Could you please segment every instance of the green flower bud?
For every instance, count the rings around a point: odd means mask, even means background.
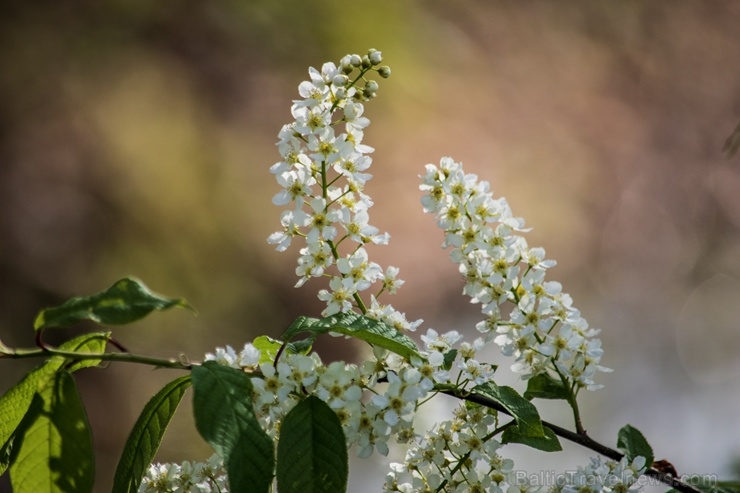
[[[373,66],[377,65],[382,62],[382,54],[379,50],[371,49],[368,53],[368,57]]]
[[[332,83],[336,86],[341,87],[346,86],[349,80],[347,76],[348,75],[338,74],[332,79]]]
[[[391,70],[389,66],[380,66],[378,70],[379,75],[383,78],[389,78],[391,74]]]
[[[369,90],[366,86],[362,92],[362,96],[367,100],[374,99],[377,95],[377,93]]]
[[[367,82],[365,86],[365,90],[369,91],[372,93],[376,93],[379,87],[378,83],[372,80]]]
[[[368,56],[364,56],[363,58],[362,56],[362,61],[361,65],[362,69],[368,69],[372,67],[372,63],[369,58]]]

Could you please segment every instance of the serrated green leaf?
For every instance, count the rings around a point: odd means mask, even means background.
[[[561,451],[562,449],[558,438],[553,431],[548,428],[544,427],[544,436],[540,437],[527,436],[521,433],[518,425],[507,428],[502,435],[502,443],[520,443],[542,451],[551,452]]]
[[[274,466],[274,447],[272,439],[263,431],[254,414],[252,399],[253,391],[249,376],[242,371],[209,361],[192,369],[193,401],[193,409],[196,427],[201,435],[223,459],[229,476],[230,491],[238,492],[247,491],[257,493],[268,493],[272,482]]]
[[[68,327],[84,320],[90,320],[99,324],[118,325],[134,322],[144,317],[154,310],[163,310],[174,307],[190,308],[185,300],[164,298],[151,292],[141,281],[131,278],[125,278],[118,281],[105,291],[89,296],[72,298],[60,305],[42,310],[37,316],[34,323],[34,330],[39,330],[51,327]]]
[[[15,439],[13,455],[15,459],[10,467],[10,478],[14,493],[84,493],[92,491],[94,479],[94,455],[92,445],[92,438],[83,405],[71,374],[65,371],[58,371],[49,381],[47,386],[36,393]]]
[[[136,493],[147,468],[154,458],[167,428],[178,407],[183,396],[191,384],[191,378],[189,374],[169,383],[163,388],[147,403],[132,430],[123,451],[116,470],[112,493]]]
[[[626,425],[619,430],[618,437],[617,448],[624,452],[630,462],[637,456],[645,457],[647,466],[653,465],[654,457],[652,448],[640,431],[630,425]]]
[[[373,345],[387,349],[408,359],[415,357],[421,358],[415,343],[408,337],[393,327],[377,320],[352,312],[346,312],[319,319],[304,317],[298,317],[282,336],[283,341],[288,341],[299,333],[307,333],[314,335],[333,332],[345,335],[365,341]]]
[[[277,454],[277,478],[278,490],[282,493],[340,493],[347,491],[348,469],[348,458],[346,442],[341,423],[337,415],[325,402],[314,396],[310,396],[295,406],[284,419],[280,431]]]
[[[47,386],[49,381],[53,376],[65,363],[66,359],[58,356],[53,356],[30,372],[17,384],[0,397],[0,474],[4,473],[8,465],[10,443],[18,426],[27,412],[36,392]],[[104,351],[106,342],[111,334],[107,332],[101,332],[81,335],[62,344],[58,348],[66,351],[95,353]],[[69,364],[67,371],[72,372],[85,367],[95,366],[101,362],[97,360],[82,360]]]
[[[499,386],[492,382],[488,382],[477,386],[472,389],[472,393],[481,394],[487,396],[498,402],[508,410],[515,419],[517,423],[517,431],[520,435],[528,437],[545,437],[545,431],[536,408],[532,403],[523,397],[512,388],[507,386]]]
[[[523,394],[524,398],[531,400],[535,398],[548,399],[557,399],[568,400],[570,397],[568,390],[562,383],[548,374],[544,373],[535,376],[528,380],[527,390]]]

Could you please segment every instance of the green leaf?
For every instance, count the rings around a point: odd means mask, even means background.
[[[268,493],[272,482],[274,466],[274,448],[273,441],[262,429],[254,414],[252,399],[253,391],[249,376],[241,370],[219,365],[210,361],[192,369],[193,399],[193,408],[196,427],[201,435],[223,459],[229,477],[230,491],[238,492],[247,491],[257,493]]]
[[[547,373],[542,373],[529,379],[527,389],[523,395],[526,399],[531,400],[535,398],[548,399],[560,399],[567,400],[571,397],[568,389],[564,386],[562,382],[557,380]]]
[[[641,456],[645,457],[647,467],[651,466],[654,461],[654,456],[652,448],[640,431],[630,425],[626,425],[619,430],[618,437],[617,448],[624,452],[630,463],[636,456]]]
[[[517,433],[522,436],[529,437],[546,437],[546,433],[536,408],[531,402],[520,395],[513,388],[506,386],[499,386],[492,382],[488,382],[477,386],[472,389],[472,393],[482,394],[498,402],[507,409],[516,420]]]
[[[448,371],[451,369],[454,362],[456,358],[458,353],[458,349],[452,349],[444,354],[443,359],[443,368]]]
[[[145,406],[130,434],[118,464],[114,479],[112,493],[136,493],[147,468],[154,458],[169,423],[176,411],[183,396],[191,384],[191,378],[189,374],[169,383],[154,396]]]
[[[288,341],[299,333],[308,333],[314,336],[329,332],[333,332],[345,335],[365,341],[373,345],[387,349],[408,359],[415,357],[421,358],[415,343],[408,337],[393,327],[377,320],[352,312],[346,312],[319,319],[304,317],[298,317],[282,336],[283,341]]]
[[[544,437],[532,437],[521,433],[517,425],[506,429],[502,435],[502,443],[517,443],[524,444],[536,449],[548,452],[562,451],[562,448],[558,439],[554,432],[548,428],[544,427]]]
[[[59,348],[64,350],[79,353],[86,353],[97,354],[104,353],[106,349],[107,343],[110,340],[111,332],[96,332],[87,334],[80,338],[81,340],[73,344],[67,349],[64,344]],[[85,368],[98,366],[102,361],[98,359],[84,359],[70,362],[65,369],[70,372],[73,372]]]
[[[86,297],[74,297],[58,306],[42,310],[37,316],[34,323],[34,330],[39,330],[50,327],[66,327],[71,326],[83,320],[90,320],[99,324],[119,325],[134,322],[144,317],[154,310],[164,310],[175,306],[179,307],[190,308],[186,301],[182,299],[168,299],[152,293],[144,284],[134,278],[125,278],[118,281],[105,291]]]
[[[314,396],[310,396],[295,406],[284,419],[280,431],[277,454],[277,476],[278,490],[282,493],[338,493],[346,491],[349,471],[346,441],[339,418],[336,414],[325,402]]]
[[[17,384],[6,392],[0,399],[0,474],[4,473],[9,464],[11,442],[18,426],[27,412],[36,392],[47,386],[54,375],[65,363],[66,359],[58,356],[54,356],[30,372]],[[64,343],[58,348],[66,351],[95,353],[104,351],[105,345],[110,336],[110,332],[100,332],[81,335]],[[83,360],[69,364],[67,370],[72,372],[85,367],[96,366],[101,361],[97,360]]]
[[[49,384],[35,395],[29,410],[15,438],[13,455],[16,457],[10,467],[10,478],[14,493],[83,493],[92,491],[94,479],[94,455],[92,445],[92,438],[83,405],[71,374],[65,371],[55,373]]]
[[[274,339],[268,336],[258,336],[252,343],[260,352],[260,357],[259,364],[268,363],[273,363],[279,350],[285,343],[280,340]],[[311,351],[313,340],[311,338],[293,343],[287,343],[285,351],[289,354],[305,354]]]

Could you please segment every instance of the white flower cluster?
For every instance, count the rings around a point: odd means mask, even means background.
[[[638,482],[638,478],[646,469],[646,457],[638,456],[630,463],[625,457],[619,461],[607,460],[605,461],[598,457],[591,458],[590,464],[585,467],[579,467],[576,473],[563,476],[561,481],[553,489],[553,493],[635,493],[643,488]]]
[[[202,463],[185,461],[181,464],[151,464],[139,488],[139,493],[211,493],[215,492],[228,493],[228,479],[221,458],[214,454],[207,462]]]
[[[416,445],[408,450],[403,463],[391,463],[391,470],[386,476],[384,491],[405,493],[442,491],[449,492],[472,492],[477,493],[505,491],[515,484],[512,459],[503,459],[497,452],[502,445],[491,437],[497,433],[498,420],[496,412],[478,405],[464,404],[457,409],[454,419],[442,422],[419,439]],[[516,491],[527,490],[521,485]]]
[[[491,341],[501,347],[504,354],[517,358],[512,369],[526,379],[545,373],[569,385],[568,392],[573,401],[578,390],[600,388],[593,380],[596,371],[610,371],[599,364],[603,351],[595,329],[590,328],[559,283],[545,280],[545,270],[555,265],[541,248],[529,248],[521,233],[526,231],[523,220],[514,217],[504,198],[494,199],[488,183],[463,172],[462,165],[444,157],[439,166],[427,165],[422,185],[424,211],[436,214],[438,224],[445,232],[444,247],[452,247],[451,256],[465,279],[464,293],[481,306],[486,319],[475,326],[482,335],[469,344],[456,330],[440,333],[430,328],[421,337],[420,358],[407,359],[376,346],[373,360],[357,365],[337,361],[325,366],[317,354],[283,353],[277,363],[261,363],[261,351],[251,343],[238,352],[229,346],[205,355],[205,360],[240,369],[251,375],[255,415],[266,432],[277,441],[282,420],[303,399],[313,395],[327,403],[340,419],[348,447],[355,446],[358,457],[369,457],[374,451],[387,456],[391,438],[408,445],[404,463],[392,463],[383,491],[407,493],[419,492],[528,493],[536,486],[515,475],[513,462],[498,455],[502,445],[496,439],[510,423],[500,426],[497,411],[466,401],[450,420],[441,422],[423,435],[414,431],[414,417],[420,405],[441,388],[464,391],[493,380],[494,366],[478,360],[477,355]],[[326,303],[323,316],[355,310],[402,331],[416,330],[422,321],[409,322],[404,314],[376,300],[382,292],[395,293],[402,283],[395,266],[384,270],[367,256],[366,244],[387,244],[389,236],[369,224],[368,210],[374,203],[364,192],[373,149],[361,143],[368,123],[362,102],[374,98],[379,85],[365,76],[373,70],[385,78],[391,74],[378,50],[370,50],[366,56],[346,55],[339,64],[325,63],[321,70],[309,69],[310,80],[299,84],[300,97],[291,108],[295,121],[281,128],[278,145],[283,160],[270,167],[282,189],[273,199],[274,205],[290,207],[281,214],[282,229],[267,238],[280,251],[285,251],[296,237],[305,239],[296,268],[298,288],[314,277],[329,277],[328,288],[319,290],[318,297]],[[227,483],[220,459],[215,456],[205,464],[152,465],[139,492],[226,492]],[[637,479],[645,468],[643,457],[631,463],[595,460],[553,487],[553,493],[634,493]],[[367,307],[359,294],[377,283],[381,285]],[[514,306],[501,309],[507,301]]]
[[[413,437],[413,420],[419,403],[433,388],[433,382],[412,366],[395,361],[395,370],[389,371],[389,355],[387,351],[374,349],[378,361],[368,361],[360,366],[337,361],[325,366],[315,352],[309,355],[293,354],[283,354],[277,364],[267,363],[259,364],[259,351],[251,344],[246,344],[243,350],[238,353],[231,347],[217,349],[215,354],[208,353],[204,359],[247,371],[253,375],[251,380],[254,390],[253,401],[256,415],[267,433],[275,439],[282,420],[296,404],[309,395],[313,395],[325,401],[337,414],[343,427],[348,446],[357,445],[356,453],[360,457],[368,457],[376,450],[383,455],[388,455],[388,440],[395,436],[398,441],[407,442]]]
[[[464,293],[475,303],[480,303],[486,319],[476,326],[485,337],[485,343],[493,341],[501,347],[503,354],[517,358],[511,369],[526,379],[552,369],[559,377],[568,379],[576,388],[599,389],[593,380],[596,371],[611,371],[599,365],[602,354],[601,341],[595,337],[600,331],[589,327],[559,283],[545,280],[545,271],[556,263],[546,259],[543,248],[530,248],[521,233],[525,231],[523,219],[514,217],[505,198],[494,199],[487,181],[479,181],[477,175],[464,173],[462,165],[445,156],[438,167],[428,163],[420,188],[425,194],[422,199],[423,211],[436,214],[438,226],[446,232],[443,247],[452,247],[450,255],[465,279]],[[500,307],[510,301],[514,306],[506,318]]]
[[[338,66],[333,63],[325,63],[320,71],[309,68],[310,80],[299,84],[299,93],[303,99],[295,101],[291,109],[295,121],[282,127],[277,145],[283,159],[269,168],[283,189],[272,198],[275,205],[291,207],[281,214],[282,230],[269,236],[268,243],[275,244],[278,251],[286,251],[294,237],[304,237],[305,245],[300,251],[296,273],[299,278],[297,288],[313,277],[330,276],[329,289],[320,289],[318,297],[328,305],[323,312],[325,316],[347,311],[363,303],[356,294],[367,289],[377,281],[381,281],[379,292],[394,293],[404,281],[396,278],[399,269],[390,267],[384,272],[377,263],[369,261],[364,244],[388,244],[389,235],[370,225],[368,211],[374,202],[362,191],[371,176],[367,171],[373,160],[368,156],[374,149],[362,143],[365,128],[369,125],[369,120],[363,116],[364,107],[362,102],[374,98],[378,89],[377,82],[365,79],[368,72],[375,71],[382,77],[389,77],[390,69],[386,66],[377,67],[383,59],[380,51],[370,50],[366,56],[350,55],[343,57]],[[358,244],[344,247],[345,254],[340,254],[339,247],[345,242]],[[334,264],[338,272],[332,275],[326,272]],[[364,87],[358,85],[362,80]]]

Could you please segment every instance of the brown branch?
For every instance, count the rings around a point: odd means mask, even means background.
[[[543,425],[551,430],[558,436],[592,450],[604,456],[617,461],[621,460],[625,455],[619,451],[606,446],[590,438],[585,432],[581,433],[577,433],[546,421],[542,421]],[[702,493],[700,490],[679,480],[671,475],[661,472],[652,467],[643,472],[644,475],[654,478],[663,483],[668,485],[682,493]],[[454,390],[440,390],[441,393],[460,399],[479,404],[510,416],[513,416],[505,407],[498,402],[487,397],[476,394],[470,394],[463,396],[456,394]]]

